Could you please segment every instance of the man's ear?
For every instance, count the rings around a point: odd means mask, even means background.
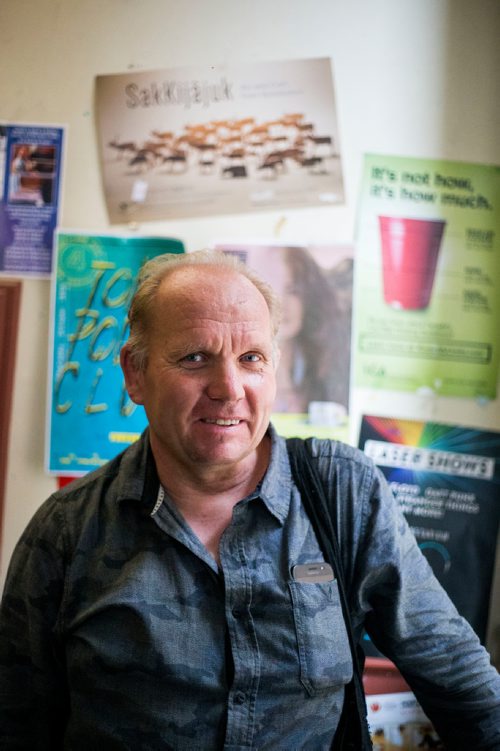
[[[131,400],[138,405],[143,405],[144,382],[143,371],[136,368],[128,346],[125,343],[120,352],[120,363],[124,376],[126,389]]]

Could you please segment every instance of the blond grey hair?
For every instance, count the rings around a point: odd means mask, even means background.
[[[281,305],[278,297],[270,285],[265,282],[249,267],[233,253],[207,249],[194,252],[179,254],[165,253],[146,262],[139,273],[137,287],[130,304],[129,315],[130,334],[126,345],[135,367],[139,370],[143,370],[147,367],[148,353],[148,333],[153,308],[159,288],[164,279],[171,275],[178,268],[203,266],[215,268],[226,268],[241,274],[249,280],[263,296],[269,310],[274,351],[277,352],[276,341],[281,315]]]

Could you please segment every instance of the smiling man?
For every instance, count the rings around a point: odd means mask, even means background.
[[[275,376],[277,355],[274,342],[275,328],[267,302],[262,293],[249,278],[236,271],[230,258],[218,266],[192,265],[196,256],[190,256],[190,265],[174,265],[158,286],[154,308],[148,311],[144,327],[148,331],[146,356],[142,348],[142,337],[136,333],[136,319],[141,316],[141,292],[130,310],[132,336],[120,354],[128,392],[134,402],[144,405],[149,423],[149,437],[160,481],[187,522],[214,557],[218,559],[219,537],[231,521],[233,505],[257,487],[269,463],[271,440],[267,434],[276,388]],[[276,318],[277,304],[270,290],[262,287]]]
[[[145,264],[130,311],[130,336],[122,351],[121,362],[130,398],[144,407],[150,424],[140,439],[104,467],[58,491],[42,505],[19,542],[11,562],[0,614],[0,747],[3,751],[70,750],[149,751],[322,751],[339,747],[336,736],[353,665],[335,574],[326,562],[292,476],[285,442],[269,423],[276,388],[278,305],[272,290],[230,256],[204,251],[180,256],[161,256]],[[452,605],[423,557],[380,472],[363,453],[339,442],[313,440],[312,453],[327,493],[336,500],[340,549],[349,579],[349,609],[357,638],[365,627],[378,647],[397,664],[450,749],[500,749],[500,681],[476,635]],[[303,571],[321,572],[309,579]]]

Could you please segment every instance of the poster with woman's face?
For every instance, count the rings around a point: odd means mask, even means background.
[[[281,354],[277,374],[277,393],[274,410],[275,415],[284,415],[289,423],[292,419],[295,433],[301,423],[301,433],[310,431],[318,436],[318,427],[331,428],[346,424],[349,401],[350,348],[351,328],[353,251],[352,246],[323,245],[294,245],[270,243],[248,243],[221,241],[214,244],[217,248],[234,254],[256,271],[262,279],[270,284],[281,300],[282,316],[277,342]]]

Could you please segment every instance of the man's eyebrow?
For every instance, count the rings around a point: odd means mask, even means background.
[[[188,342],[168,351],[168,357],[172,359],[176,359],[181,358],[189,354],[205,351],[205,348],[201,344],[193,343]]]

